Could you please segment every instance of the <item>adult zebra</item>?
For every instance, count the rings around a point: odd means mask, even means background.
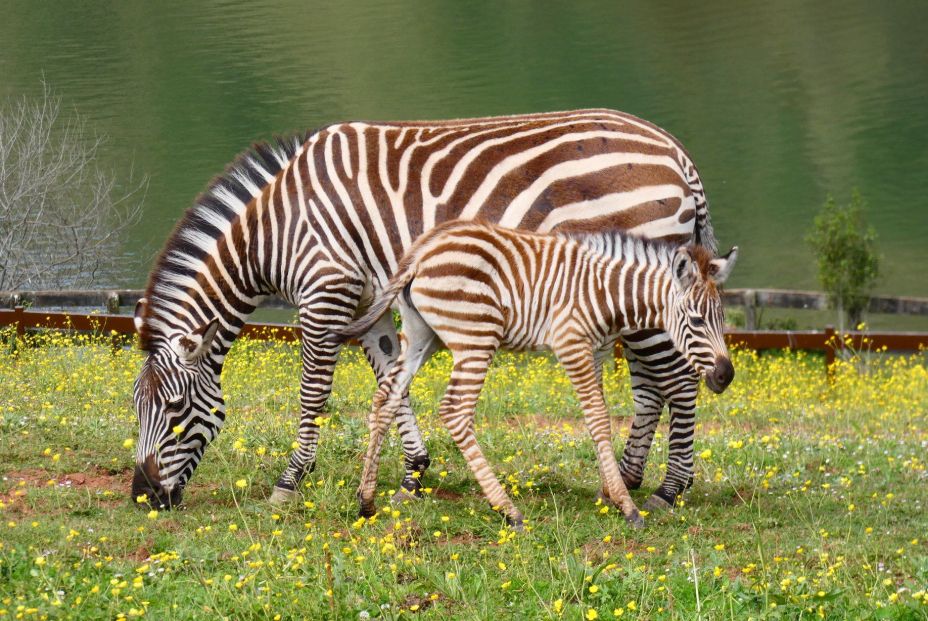
[[[155,265],[135,314],[142,349],[149,352],[134,386],[140,428],[133,492],[165,506],[176,505],[207,444],[217,435],[225,416],[219,380],[224,357],[247,317],[267,294],[279,294],[299,307],[302,362],[298,446],[276,484],[272,500],[286,500],[315,464],[319,416],[329,394],[338,345],[328,338],[332,329],[344,326],[388,280],[403,253],[420,234],[447,220],[481,218],[507,226],[539,231],[566,230],[580,222],[586,228],[623,229],[652,238],[701,243],[714,252],[715,244],[700,176],[683,147],[667,132],[634,116],[607,109],[424,123],[340,123],[297,138],[253,146],[216,179],[176,226]],[[631,488],[639,484],[646,451],[664,399],[671,403],[671,468],[652,501],[670,503],[690,477],[696,377],[665,335],[649,332],[627,339],[637,414],[623,474]],[[397,417],[407,470],[401,488],[416,494],[429,459],[406,396]],[[394,325],[386,316],[360,339],[379,382],[391,367],[399,350]]]
[[[663,329],[713,391],[721,394],[735,376],[723,335],[722,301],[718,286],[726,280],[737,258],[737,247],[723,258],[713,258],[702,246],[674,246],[612,232],[596,234],[585,245],[561,235],[541,235],[481,223],[451,221],[420,237],[401,261],[398,271],[364,316],[338,332],[343,337],[360,336],[383,315],[398,296],[404,336],[398,361],[376,392],[372,402],[371,436],[358,493],[362,517],[376,514],[374,499],[381,444],[393,417],[419,368],[443,343],[451,352],[453,364],[448,387],[438,413],[470,466],[490,505],[504,514],[511,525],[521,529],[523,517],[497,479],[476,440],[474,417],[477,402],[494,353],[502,346],[514,349],[550,348],[562,366],[581,400],[586,425],[594,441],[604,497],[620,508],[631,525],[645,525],[622,480],[613,449],[611,428],[595,352],[612,349],[622,330]]]

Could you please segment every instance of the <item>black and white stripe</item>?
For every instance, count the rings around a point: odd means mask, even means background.
[[[164,376],[194,374],[200,379],[188,382],[184,416],[196,409],[199,425],[213,429],[206,439],[216,434],[224,416],[218,383],[223,357],[246,319],[264,296],[277,293],[297,305],[303,337],[298,446],[277,483],[274,500],[286,498],[315,463],[319,430],[316,423],[329,394],[338,347],[327,338],[333,329],[343,326],[384,286],[411,242],[440,222],[475,217],[529,230],[619,229],[676,242],[696,241],[714,250],[714,240],[699,174],[682,146],[668,133],[631,115],[608,110],[583,110],[571,112],[423,123],[343,123],[273,145],[257,145],[237,159],[205,192],[179,223],[152,271],[144,300],[136,311],[143,347],[151,354],[142,375],[156,365]],[[158,454],[185,455],[186,436],[170,432],[167,392],[136,393],[141,433],[137,465],[153,496],[177,495],[198,463],[202,450],[186,449],[187,459],[164,464]],[[417,491],[416,475],[428,466],[429,458],[405,396],[397,418],[406,462],[405,490]],[[380,381],[395,360],[399,347],[393,324],[385,318],[361,338],[365,352]],[[183,352],[195,347],[197,358],[190,361]],[[172,380],[163,380],[156,391],[165,391]]]
[[[463,222],[440,225],[416,242],[401,263],[398,272],[365,315],[339,333],[343,338],[363,334],[381,318],[398,296],[403,328],[401,355],[373,398],[370,442],[358,494],[363,516],[372,516],[381,443],[418,369],[441,344],[449,349],[454,360],[450,381],[438,413],[465,457],[491,506],[504,513],[512,525],[521,525],[522,516],[497,479],[475,438],[474,411],[492,356],[501,347],[517,350],[547,348],[554,352],[577,391],[596,450],[604,496],[620,507],[628,520],[638,526],[642,521],[621,477],[611,442],[611,425],[603,397],[596,352],[611,350],[623,330],[664,330],[695,371],[718,393],[726,388],[734,374],[723,336],[723,318],[719,285],[728,277],[737,256],[735,249],[724,258],[714,258],[697,245],[676,247],[614,233],[595,234],[584,245],[562,236],[517,231],[483,223]]]

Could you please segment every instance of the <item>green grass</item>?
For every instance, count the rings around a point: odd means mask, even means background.
[[[401,478],[401,456],[393,434],[384,451],[377,519],[357,522],[355,492],[365,443],[364,419],[375,382],[357,350],[346,350],[337,375],[317,465],[299,503],[275,508],[265,500],[286,460],[297,427],[298,352],[290,345],[242,341],[229,354],[223,381],[229,412],[226,430],[209,450],[188,488],[183,510],[151,514],[128,497],[137,428],[130,394],[142,355],[85,340],[49,335],[32,344],[5,342],[0,355],[0,618],[265,618],[602,619],[888,618],[928,619],[928,499],[928,378],[925,357],[874,356],[838,366],[829,382],[819,356],[735,354],[736,381],[724,396],[700,395],[695,484],[675,511],[649,515],[647,529],[631,532],[618,512],[595,504],[598,474],[576,400],[560,370],[545,356],[498,355],[478,412],[478,436],[497,473],[529,520],[527,533],[511,533],[486,505],[466,465],[434,414],[450,366],[447,355],[437,354],[412,389],[433,462],[424,480],[430,492],[424,501],[391,507],[386,496]],[[606,375],[608,399],[616,416],[616,451],[621,451],[631,414],[626,366],[621,362]],[[666,455],[666,426],[661,426],[641,490],[632,494],[640,505],[658,485]]]

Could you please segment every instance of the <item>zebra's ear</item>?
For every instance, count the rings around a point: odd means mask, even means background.
[[[711,280],[718,284],[723,284],[730,274],[736,261],[738,254],[738,247],[734,246],[727,254],[720,258],[714,259],[710,262],[708,273]]]
[[[172,343],[174,351],[180,359],[190,363],[196,362],[208,351],[217,332],[219,327],[218,319],[214,319],[207,324],[186,335],[182,335],[175,338]]]
[[[147,307],[148,299],[143,297],[138,300],[134,313],[134,324],[136,332],[140,333],[143,325],[143,316]]]
[[[684,291],[694,284],[697,276],[697,268],[689,248],[682,246],[677,249],[673,259],[672,266],[673,282],[679,291]]]

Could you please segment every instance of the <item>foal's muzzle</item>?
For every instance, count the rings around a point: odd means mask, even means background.
[[[734,378],[735,373],[733,365],[728,357],[720,356],[716,358],[715,365],[705,376],[706,385],[714,392],[718,394],[722,393],[727,388]]]

